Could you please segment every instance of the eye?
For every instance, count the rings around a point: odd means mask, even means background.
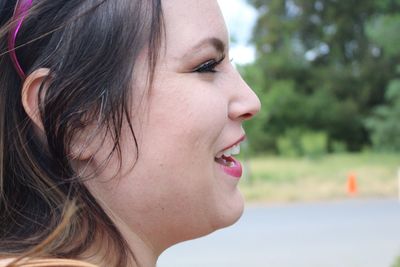
[[[214,59],[206,61],[207,62],[203,63],[199,66],[194,69],[193,72],[204,73],[213,73],[218,72],[214,69],[225,59],[225,55],[224,55],[220,58],[222,59],[216,60]]]

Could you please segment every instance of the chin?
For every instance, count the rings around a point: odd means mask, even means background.
[[[217,207],[212,213],[208,213],[209,218],[203,221],[203,223],[197,225],[197,228],[194,223],[190,228],[186,228],[187,224],[176,230],[179,232],[179,239],[174,240],[174,241],[169,247],[178,243],[199,238],[210,234],[217,230],[228,227],[232,225],[239,220],[243,213],[244,209],[244,200],[242,196],[238,190],[238,193],[234,200],[230,201],[228,205],[216,205],[213,207]],[[188,231],[183,231],[185,229]]]
[[[175,229],[180,236],[180,240],[175,240],[174,244],[208,235],[217,230],[231,226],[239,220],[243,213],[244,209],[244,199],[239,190],[235,190],[235,192],[227,198],[219,198],[217,202],[209,202],[206,208],[199,214],[197,219],[193,220],[193,217],[190,218],[190,222],[184,224]]]
[[[244,199],[240,192],[238,190],[234,200],[227,205],[223,207],[222,207],[213,224],[213,231],[230,226],[237,222],[239,220],[243,213],[244,209]]]

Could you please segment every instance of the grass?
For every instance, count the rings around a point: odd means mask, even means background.
[[[348,198],[347,189],[347,181],[349,173],[354,173],[357,178],[357,193],[355,197],[397,197],[397,171],[400,166],[400,155],[392,154],[364,153],[358,154],[336,154],[328,155],[316,160],[308,159],[284,158],[269,156],[254,158],[244,162],[245,171],[243,180],[240,186],[243,193],[248,201],[259,202],[280,202],[303,201],[330,200],[335,199]]]

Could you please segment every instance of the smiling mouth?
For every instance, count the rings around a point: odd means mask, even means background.
[[[240,152],[240,143],[238,143],[226,149],[216,155],[215,160],[216,162],[229,167],[234,161],[232,157],[232,155],[238,155]]]
[[[220,164],[228,167],[234,167],[234,164],[235,162],[233,158],[229,156],[230,157],[223,155],[219,158],[215,158],[215,161]]]
[[[231,155],[238,155],[240,152],[240,143],[237,143],[237,144],[217,154],[215,158],[215,162],[219,164],[224,172],[229,175],[236,178],[240,178],[242,174],[242,167],[239,161],[238,161]]]

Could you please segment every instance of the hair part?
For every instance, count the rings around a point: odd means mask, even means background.
[[[0,117],[0,221],[0,253],[9,256],[30,256],[34,255],[70,258],[78,258],[104,236],[110,246],[107,257],[111,259],[117,255],[113,262],[114,266],[126,266],[129,259],[134,257],[117,228],[82,182],[85,177],[79,177],[72,166],[70,152],[74,137],[91,125],[98,125],[92,135],[112,136],[114,144],[108,159],[116,152],[121,158],[120,141],[122,125],[126,122],[136,142],[136,138],[130,119],[130,111],[135,64],[141,51],[148,50],[148,84],[151,88],[163,31],[161,0],[71,0],[67,1],[53,0],[36,0],[23,22],[16,40],[16,52],[20,65],[28,75],[38,68],[49,68],[50,74],[40,87],[45,97],[40,99],[39,108],[44,130],[44,138],[38,136],[33,124],[25,112],[21,102],[21,89],[23,83],[13,65],[8,53],[7,40],[10,28],[13,24],[12,16],[16,1],[0,0]],[[136,152],[138,157],[138,147],[136,143]]]

